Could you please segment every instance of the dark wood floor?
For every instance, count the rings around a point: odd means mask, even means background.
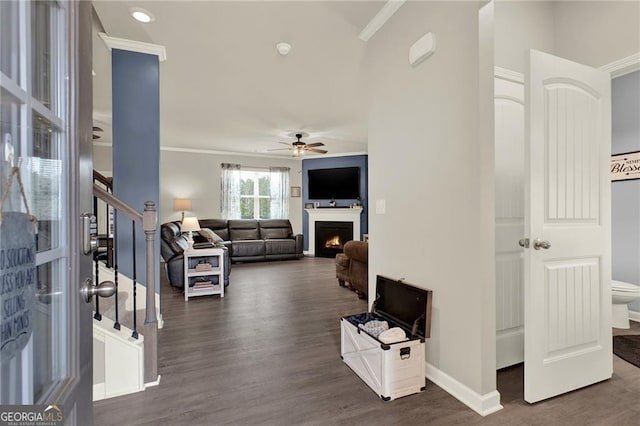
[[[94,403],[95,425],[299,425],[423,425],[640,425],[640,369],[614,356],[614,376],[611,380],[534,405],[523,401],[523,368],[519,366],[503,370],[497,376],[504,410],[483,418],[431,383],[427,383],[426,392],[384,403],[340,359],[339,316],[366,311],[366,303],[357,299],[355,294],[337,285],[333,259],[307,258],[302,260],[234,265],[226,297],[209,296],[191,299],[185,303],[181,294],[173,291],[164,281],[162,287],[162,308],[165,324],[159,335],[159,372],[162,377],[160,385],[140,393]],[[640,325],[635,323],[633,332],[640,335]]]

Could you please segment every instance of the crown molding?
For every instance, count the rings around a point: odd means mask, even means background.
[[[119,38],[109,36],[105,33],[101,32],[98,34],[110,51],[113,49],[117,49],[136,52],[158,56],[159,62],[163,62],[167,59],[165,46],[143,42]]]
[[[384,25],[407,0],[388,0],[384,6],[380,10],[371,20],[360,33],[358,36],[359,39],[366,42],[373,37],[377,31],[381,29]]]
[[[510,81],[523,84],[524,82],[524,74],[501,67],[495,66],[494,69],[494,76],[501,79]]]
[[[611,78],[615,78],[640,70],[640,52],[629,56],[600,67],[601,70],[611,73]]]
[[[274,158],[281,159],[298,160],[322,158],[327,158],[351,156],[362,155],[368,155],[368,152],[353,152],[330,154],[317,155],[307,157],[303,156],[297,157],[260,153],[238,152],[233,151],[215,150],[195,148],[188,148],[165,146],[161,146],[159,151],[198,154],[236,156]],[[107,147],[112,148],[113,146],[111,142],[99,141],[94,141],[92,145],[100,147]]]

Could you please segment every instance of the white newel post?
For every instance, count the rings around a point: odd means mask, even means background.
[[[352,208],[337,208],[319,208],[305,209],[308,215],[309,245],[306,255],[315,256],[315,223],[323,221],[351,222],[353,227],[353,240],[361,240],[361,231],[360,218],[363,210],[362,207]]]

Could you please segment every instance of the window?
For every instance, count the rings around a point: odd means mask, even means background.
[[[243,219],[266,219],[271,218],[270,209],[270,173],[265,171],[255,171],[241,170],[240,177],[240,209],[241,213],[240,217]]]
[[[289,168],[283,167],[274,167],[267,169],[257,169],[243,168],[237,164],[222,163],[221,185],[221,216],[225,219],[287,219],[289,215]]]

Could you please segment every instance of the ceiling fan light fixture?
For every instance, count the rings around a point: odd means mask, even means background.
[[[291,44],[285,42],[281,42],[276,45],[276,48],[279,54],[283,56],[284,56],[288,55],[291,50]]]
[[[137,7],[132,7],[130,10],[131,16],[136,20],[142,23],[149,23],[155,21],[155,17],[148,11],[144,9]]]

